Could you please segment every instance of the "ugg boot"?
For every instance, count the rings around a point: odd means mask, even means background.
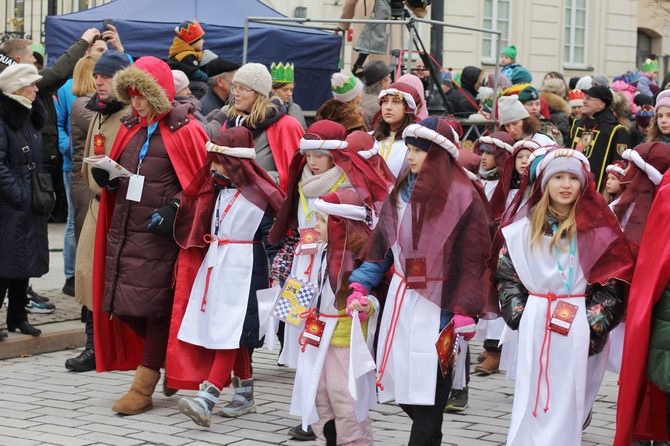
[[[167,378],[166,374],[163,378],[163,382],[162,387],[163,387],[162,391],[165,397],[170,397],[174,395],[178,392],[178,389],[175,389],[167,386]]]
[[[488,354],[489,353],[485,350],[477,356],[477,363],[480,364],[485,361]]]
[[[500,352],[489,351],[485,360],[480,364],[475,367],[475,372],[477,372],[485,375],[489,375],[493,373],[497,373],[499,370],[500,356]]]
[[[122,414],[131,415],[139,414],[151,409],[153,405],[152,398],[155,388],[160,378],[160,372],[142,366],[138,366],[137,370],[129,391],[119,399],[115,403],[112,407],[113,410]]]
[[[238,417],[247,413],[256,412],[256,408],[253,393],[253,379],[241,380],[237,377],[232,377],[232,386],[235,393],[231,401],[225,406],[219,410],[218,414],[224,417],[233,418]]]
[[[212,411],[214,407],[219,400],[220,390],[210,383],[206,381],[200,385],[200,390],[194,399],[190,400],[186,398],[181,398],[178,404],[178,408],[180,412],[189,417],[195,424],[205,427],[210,427]]]

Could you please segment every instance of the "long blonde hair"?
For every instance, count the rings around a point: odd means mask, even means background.
[[[570,242],[575,235],[577,230],[575,214],[577,202],[579,201],[579,196],[572,204],[569,212],[565,215],[553,207],[551,201],[548,188],[546,188],[541,199],[532,211],[530,216],[531,230],[531,251],[538,246],[542,247],[542,238],[547,232],[547,217],[550,213],[557,221],[557,228],[552,237],[549,246],[550,252],[557,248],[563,251],[568,251]],[[563,235],[568,242],[568,246],[564,246],[561,242]]]
[[[73,73],[73,77],[72,92],[75,96],[80,97],[84,96],[89,93],[96,93],[95,79],[93,75],[94,66],[99,57],[99,54],[91,54],[91,55],[81,58],[75,66]]]
[[[254,92],[256,96],[255,100],[252,106],[251,112],[247,116],[245,121],[246,125],[245,126],[249,128],[255,128],[266,120],[272,109],[275,113],[279,109],[279,105],[277,101],[267,96]],[[232,118],[239,115],[245,115],[247,113],[237,110],[233,103],[228,112],[228,118]]]

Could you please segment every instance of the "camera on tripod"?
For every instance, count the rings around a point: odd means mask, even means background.
[[[391,9],[391,17],[397,19],[402,19],[404,16],[405,11],[405,7],[404,0],[392,0],[390,1]]]
[[[416,13],[419,11],[424,11],[430,4],[432,0],[390,0],[391,12],[391,18],[396,19],[401,19],[409,17],[409,12],[405,8],[405,4]]]

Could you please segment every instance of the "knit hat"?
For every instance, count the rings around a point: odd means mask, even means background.
[[[93,75],[99,74],[110,77],[113,77],[116,72],[131,65],[131,63],[126,54],[113,50],[108,50],[102,54],[96,62],[94,66]]]
[[[584,94],[581,90],[572,90],[569,94],[569,100],[568,104],[570,107],[583,106],[583,102]]]
[[[242,84],[252,89],[258,93],[265,96],[269,96],[272,86],[272,79],[270,73],[265,65],[258,63],[247,63],[238,69],[235,74],[232,82],[238,84]]]
[[[653,97],[649,95],[639,93],[637,94],[636,94],[633,100],[634,104],[639,106],[640,107],[644,105],[652,105],[653,107]]]
[[[645,127],[649,126],[651,118],[654,116],[654,108],[649,104],[643,104],[638,110],[636,114],[635,119],[636,124],[640,127]]]
[[[534,100],[538,100],[539,99],[539,95],[537,89],[536,89],[532,86],[528,86],[521,91],[518,96],[518,100],[523,104],[528,101]]]
[[[7,67],[0,75],[0,89],[3,93],[10,94],[14,93],[23,88],[29,86],[33,83],[42,79],[42,76],[39,75],[36,67],[31,64],[20,63]]]
[[[598,75],[593,77],[592,81],[592,85],[596,86],[594,85],[609,87],[609,81],[607,77],[603,75]]]
[[[191,21],[185,21],[175,28],[175,31],[178,37],[185,42],[190,45],[194,43],[203,37],[205,33],[203,29],[197,20]]]
[[[657,114],[660,107],[670,107],[670,90],[664,90],[657,96],[656,100],[656,104],[654,109],[654,113]]]
[[[595,98],[600,100],[605,103],[606,107],[608,107],[612,104],[613,98],[612,92],[608,87],[602,86],[596,86],[589,89],[583,90],[583,94],[590,96],[591,98]]]
[[[215,58],[208,63],[206,68],[207,74],[209,78],[215,77],[227,72],[237,71],[241,66],[241,65],[231,60],[223,58]]]
[[[568,172],[577,176],[580,182],[582,190],[585,187],[587,179],[587,174],[590,170],[590,165],[587,158],[580,152],[575,150],[562,148],[550,149],[540,148],[533,152],[529,158],[531,181],[542,175],[541,184],[541,191],[544,192],[548,181],[554,175],[561,172]]]
[[[524,119],[530,116],[528,112],[519,100],[517,95],[512,95],[510,96],[503,96],[498,101],[498,106],[499,120],[501,125]]]
[[[338,100],[345,103],[349,102],[356,98],[363,90],[363,84],[352,74],[343,70],[337,73],[334,73],[331,78],[331,86],[334,99]]]
[[[592,82],[593,80],[591,76],[585,76],[581,78],[577,81],[577,82],[574,89],[584,91],[592,87]]]
[[[173,77],[175,86],[175,92],[178,93],[189,85],[189,81],[188,78],[184,72],[180,70],[172,70]]]
[[[565,81],[561,79],[557,78],[549,78],[544,80],[542,85],[540,91],[552,93],[564,98],[567,94]]]
[[[504,49],[501,53],[501,55],[505,55],[509,57],[510,59],[515,60],[516,60],[517,54],[516,46],[512,45]]]
[[[380,60],[376,60],[368,63],[363,68],[363,76],[360,81],[367,86],[383,79],[387,76],[393,71],[385,62]]]
[[[573,77],[569,79],[568,85],[571,91],[572,90],[576,89],[577,82],[579,81],[579,77]]]
[[[348,147],[346,129],[341,124],[328,120],[320,120],[308,127],[300,141],[300,153],[304,155],[307,150],[314,153],[329,154],[329,150],[343,149]]]
[[[416,114],[417,118],[420,120],[427,118],[429,116],[425,100],[424,88],[423,84],[419,78],[415,74],[407,73],[396,79],[396,83],[403,83],[412,86],[416,91],[420,100],[420,106],[418,114]]]

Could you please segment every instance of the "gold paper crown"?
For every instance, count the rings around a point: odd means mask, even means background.
[[[294,64],[290,63],[280,63],[278,64],[273,62],[270,69],[272,78],[272,82],[285,82],[290,83],[294,82]]]

